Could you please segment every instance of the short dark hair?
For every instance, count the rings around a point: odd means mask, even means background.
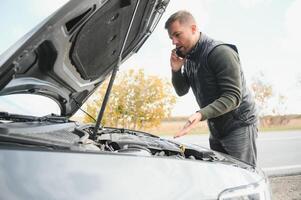
[[[195,20],[191,13],[187,11],[183,10],[180,10],[173,14],[169,17],[165,24],[165,29],[168,29],[172,23],[178,20],[180,24],[183,24],[191,21],[195,22]]]

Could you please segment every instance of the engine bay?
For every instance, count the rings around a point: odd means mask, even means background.
[[[87,125],[80,125],[74,122],[58,124],[59,123],[43,122],[12,122],[10,123],[0,123],[0,145],[18,146],[18,148],[39,148],[51,150],[55,150],[105,153],[124,154],[138,156],[152,156],[171,157],[179,159],[183,159],[204,160],[209,161],[220,160],[214,152],[199,146],[189,145],[185,145],[144,132],[136,131],[120,128],[100,127],[97,132],[96,137],[92,137],[94,128],[93,124]]]
[[[165,139],[159,137],[145,132],[136,131],[120,128],[108,128],[108,127],[99,129],[97,136],[95,140],[91,140],[89,137],[93,131],[92,127],[85,127],[81,129],[76,129],[76,134],[82,134],[81,136],[83,145],[95,145],[91,148],[98,148],[100,151],[120,153],[125,154],[147,156],[161,156],[172,157],[180,159],[206,160],[210,161],[219,160],[215,153],[209,150],[200,147],[188,146]],[[89,148],[92,146],[87,146],[84,148]]]

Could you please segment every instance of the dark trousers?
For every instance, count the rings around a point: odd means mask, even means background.
[[[254,166],[256,166],[257,156],[257,151],[256,144],[257,134],[258,130],[256,124],[250,124],[252,125],[240,127],[228,133],[224,137],[220,138],[218,137],[219,133],[215,132],[217,130],[211,129],[210,130],[211,134],[209,139],[210,147],[213,150],[228,154],[232,156],[250,164]]]

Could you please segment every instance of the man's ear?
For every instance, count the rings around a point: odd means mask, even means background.
[[[197,32],[197,27],[194,23],[193,25],[192,23],[191,28],[193,34]]]

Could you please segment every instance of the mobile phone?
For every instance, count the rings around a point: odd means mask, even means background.
[[[176,52],[177,56],[181,58],[185,58],[185,56],[177,47]]]

